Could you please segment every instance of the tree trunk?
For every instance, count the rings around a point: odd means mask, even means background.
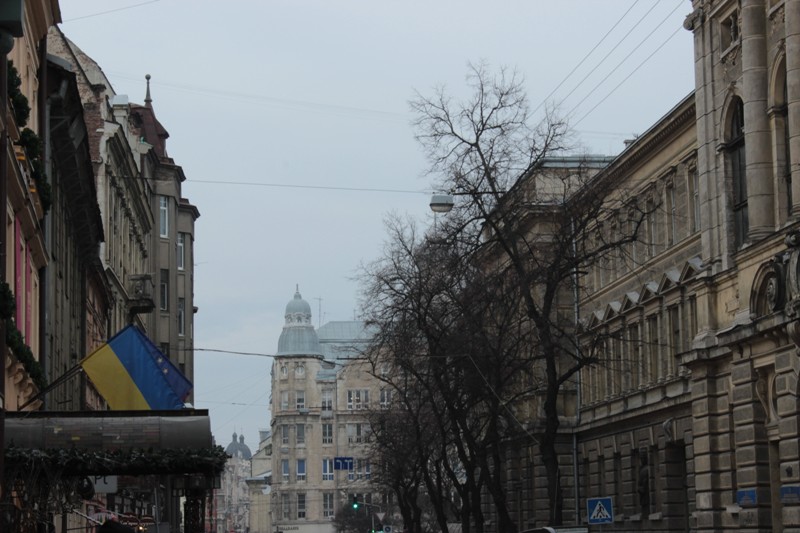
[[[544,405],[545,417],[545,430],[541,442],[541,452],[546,471],[549,512],[549,526],[560,526],[563,522],[563,489],[561,483],[560,469],[558,461],[558,454],[556,448],[557,431],[560,424],[558,417],[557,401],[558,388],[549,383]]]

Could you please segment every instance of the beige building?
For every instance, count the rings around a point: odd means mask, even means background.
[[[799,374],[796,300],[800,296],[798,218],[800,211],[800,0],[694,1],[685,25],[695,36],[696,91],[625,149],[600,175],[618,181],[618,188],[658,207],[646,220],[642,240],[583,278],[590,291],[579,303],[585,326],[608,334],[606,364],[582,371],[578,412],[568,423],[575,436],[571,504],[584,525],[593,517],[588,498],[612,497],[613,521],[602,528],[617,531],[800,531]],[[547,504],[537,500],[533,510]]]
[[[279,531],[297,531],[301,533],[333,533],[332,519],[343,505],[351,505],[354,497],[369,510],[380,512],[385,507],[371,486],[372,466],[368,460],[370,432],[365,411],[380,406],[381,393],[368,361],[358,360],[358,349],[368,340],[362,322],[330,322],[315,330],[311,322],[311,308],[298,291],[287,305],[285,316],[286,320],[272,368],[271,428],[272,432],[271,506],[273,527]]]
[[[246,481],[249,493],[249,523],[250,533],[273,533],[272,520],[271,496],[272,488],[272,436],[270,430],[260,430],[259,449],[252,455],[250,476]]]

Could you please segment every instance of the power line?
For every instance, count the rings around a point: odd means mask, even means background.
[[[356,192],[379,192],[409,194],[429,194],[433,191],[427,190],[415,190],[386,189],[376,188],[352,187],[322,186],[295,184],[270,183],[248,182],[237,182],[210,180],[196,180],[192,179],[188,181],[194,183],[217,184],[270,187],[285,188],[315,189],[324,190],[334,190]]]
[[[564,102],[586,81],[631,34],[653,10],[658,5],[654,1],[651,7],[617,43],[578,83],[567,95],[560,99],[560,103]],[[652,32],[644,39],[647,40],[652,36]],[[623,61],[624,62],[627,56]]]
[[[605,40],[622,21],[634,7],[638,4],[640,0],[636,0],[608,31],[578,63],[562,80],[542,101],[533,111],[535,114],[547,101],[569,78],[594,52]]]
[[[135,8],[154,3],[161,1],[159,0],[151,0],[137,4],[126,6],[119,8],[82,16],[62,21],[63,23],[90,18],[121,11]]]
[[[573,107],[567,115],[570,115],[582,104],[613,74],[648,40],[653,36],[656,30],[666,23],[669,18],[684,3],[680,2],[676,6],[654,29],[631,50],[601,81],[596,84],[580,102]],[[642,62],[612,90],[612,93],[631,77],[631,75],[644,65],[649,59],[680,31],[681,27],[679,27],[652,53]],[[590,112],[594,110],[598,106],[594,106]],[[602,104],[608,96],[601,101]]]
[[[683,29],[679,27],[657,48],[629,74],[592,108],[577,121],[574,124],[578,124],[582,121],[606,100],[624,83],[648,61]]]

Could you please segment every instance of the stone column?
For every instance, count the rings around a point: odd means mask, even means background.
[[[771,137],[767,112],[768,83],[766,41],[766,9],[763,0],[742,0],[742,90],[744,110],[746,173],[749,225],[748,240],[756,240],[766,236],[774,230],[774,199],[773,168],[771,156]]]
[[[738,513],[739,527],[741,531],[771,531],[772,518],[769,467],[767,456],[768,440],[765,427],[766,413],[756,390],[759,377],[748,354],[736,353],[732,363],[731,374],[733,386],[733,415],[736,467],[736,497],[741,508]]]
[[[800,0],[786,0],[785,7],[785,22],[786,72],[788,107],[787,125],[789,132],[790,169],[792,182],[792,196],[793,202],[792,215],[800,216]]]

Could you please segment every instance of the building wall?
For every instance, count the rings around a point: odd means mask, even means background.
[[[347,359],[346,354],[358,340],[326,337],[320,333],[320,343],[325,346],[327,356],[276,356],[272,368],[271,428],[273,449],[272,462],[271,508],[274,527],[282,531],[333,533],[332,519],[342,506],[351,505],[353,497],[365,504],[373,504],[377,507],[364,506],[369,512],[383,509],[377,490],[371,484],[372,466],[369,462],[369,426],[367,420],[367,410],[377,408],[379,403],[378,381],[371,373],[371,366],[366,362]],[[353,458],[353,470],[335,470],[334,460],[338,457]],[[298,463],[304,461],[305,476],[298,476]],[[298,507],[298,495],[305,500],[305,511]],[[336,346],[344,349],[336,358]],[[298,404],[299,393],[305,399]],[[326,331],[327,324],[318,331]]]
[[[591,326],[617,333],[609,343],[610,364],[583,371],[578,441],[581,497],[613,496],[615,523],[604,527],[618,531],[662,530],[667,531],[788,531],[800,528],[798,449],[798,368],[794,302],[799,293],[795,269],[799,256],[795,234],[800,201],[800,8],[798,0],[695,1],[685,24],[695,38],[696,91],[692,100],[680,105],[693,107],[694,125],[668,137],[658,133],[681,122],[680,106],[619,156],[617,163],[639,150],[647,162],[630,168],[625,177],[659,192],[674,189],[679,218],[671,240],[670,209],[662,209],[653,234],[656,242],[642,266],[595,274],[593,294],[581,302]]]

